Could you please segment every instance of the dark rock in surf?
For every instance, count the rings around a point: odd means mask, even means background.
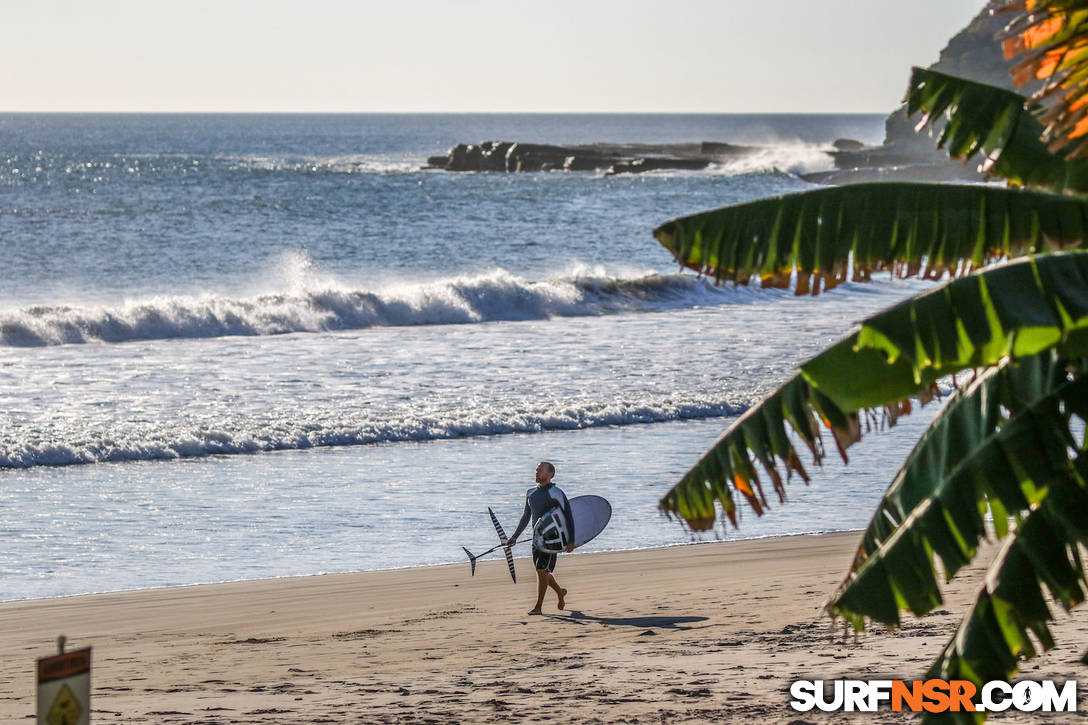
[[[764,150],[763,148],[759,147],[744,146],[718,142],[707,142],[705,141],[700,144],[700,155],[707,157],[711,157],[722,160],[741,157]]]
[[[464,144],[458,144],[449,151],[447,161],[445,168],[451,171],[463,171],[468,170],[467,165],[467,155],[468,145]]]
[[[459,144],[451,149],[445,157],[432,157],[428,159],[428,167],[453,171],[522,172],[564,168],[568,158],[572,156],[585,156],[576,149],[549,145],[517,143],[498,141],[487,141],[477,145]],[[597,160],[595,164],[603,163]]]
[[[592,154],[580,154],[578,149],[562,146],[522,143],[512,144],[508,155],[507,170],[529,172],[547,170],[565,169],[568,157],[581,155],[583,158]]]
[[[860,141],[854,139],[838,138],[832,144],[833,148],[839,151],[857,151],[865,148],[865,144]]]
[[[611,159],[607,157],[581,154],[566,157],[563,167],[565,171],[594,171],[611,167]]]
[[[507,153],[514,144],[507,142],[500,142],[491,141],[481,144],[481,153],[478,171],[506,171]]]
[[[710,165],[711,160],[703,158],[641,158],[626,162],[615,163],[605,174],[612,175],[627,173],[640,173],[657,170],[701,170]]]

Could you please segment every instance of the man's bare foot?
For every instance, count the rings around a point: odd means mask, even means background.
[[[533,609],[526,614],[531,615],[542,615],[542,611],[539,609]]]
[[[567,593],[567,589],[560,589],[558,593],[558,609],[563,610],[565,606],[565,596]]]

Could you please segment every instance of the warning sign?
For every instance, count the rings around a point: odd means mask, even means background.
[[[90,673],[91,649],[87,648],[38,660],[37,725],[90,725]]]
[[[48,725],[66,725],[79,722],[84,709],[68,685],[64,684],[54,699],[47,716]]]

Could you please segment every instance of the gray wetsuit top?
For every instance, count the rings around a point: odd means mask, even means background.
[[[536,486],[526,491],[526,502],[524,512],[514,533],[510,538],[511,542],[517,539],[531,519],[534,525],[546,513],[554,507],[561,507],[565,516],[568,530],[572,541],[574,541],[575,533],[573,517],[568,499],[560,488],[552,483],[545,486]]]

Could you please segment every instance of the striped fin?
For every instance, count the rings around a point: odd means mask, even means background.
[[[472,554],[466,547],[462,547],[465,552],[468,556],[470,561],[471,573],[474,576],[476,565],[476,561],[478,557]]]
[[[516,577],[513,558],[511,550],[509,547],[504,547],[503,549],[507,562],[508,566],[513,582],[516,583]]]
[[[516,584],[516,575],[512,553],[510,549],[507,545],[508,539],[497,518],[489,506],[488,512],[499,536],[500,542],[503,546],[503,549],[512,579]]]
[[[495,528],[499,536],[500,542],[501,544],[506,545],[508,540],[506,535],[497,518],[490,507],[488,507],[488,511]]]

